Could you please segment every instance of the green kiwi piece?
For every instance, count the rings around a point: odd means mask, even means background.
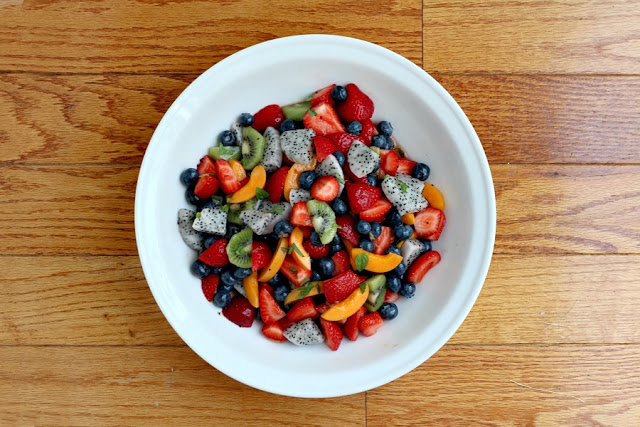
[[[386,279],[385,275],[377,275],[371,277],[365,281],[369,288],[369,293],[365,306],[369,312],[373,312],[378,310],[384,302],[385,297],[386,293]]]
[[[221,159],[228,160],[232,159],[239,160],[241,159],[241,151],[240,147],[234,146],[216,146],[209,149],[209,156],[216,160]]]
[[[286,119],[289,119],[297,121],[302,121],[305,114],[311,107],[311,103],[307,101],[308,102],[303,102],[295,104],[288,105],[282,107],[283,114],[285,115]]]
[[[319,234],[321,242],[324,244],[328,244],[332,241],[336,234],[338,227],[335,221],[335,213],[327,203],[313,199],[307,202],[307,208],[312,219],[312,223],[316,232]]]
[[[230,205],[229,206],[229,210],[227,216],[227,221],[228,221],[235,224],[243,226],[245,225],[244,221],[240,218],[240,214],[242,210],[242,205],[244,204],[232,204]]]
[[[252,253],[253,233],[251,229],[247,227],[231,237],[227,245],[226,250],[230,263],[241,268],[250,268],[252,265]]]
[[[242,150],[242,158],[241,162],[245,169],[250,170],[259,164],[263,157],[265,146],[265,139],[260,133],[251,127],[244,127],[242,131],[243,135]]]

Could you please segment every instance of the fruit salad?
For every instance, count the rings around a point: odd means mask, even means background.
[[[250,327],[259,320],[264,337],[277,341],[288,341],[296,345],[326,344],[333,352],[339,348],[344,336],[353,342],[361,335],[371,337],[384,323],[398,317],[398,299],[413,297],[425,274],[440,262],[441,256],[433,247],[445,226],[444,199],[440,191],[428,182],[430,168],[425,164],[409,159],[393,137],[393,127],[389,121],[372,122],[374,102],[354,84],[343,86],[334,84],[315,92],[304,101],[284,106],[268,105],[254,114],[242,113],[229,130],[222,131],[196,167],[183,170],[179,178],[186,187],[186,199],[195,208],[178,210],[178,229],[185,244],[199,254],[190,269],[201,281],[201,289],[206,299],[221,308],[223,316],[240,327]]]

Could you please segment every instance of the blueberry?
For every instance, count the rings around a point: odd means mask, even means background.
[[[342,242],[337,242],[339,243],[331,243],[329,247],[330,253],[332,255],[344,249]]]
[[[401,255],[401,249],[394,245],[392,245],[387,248],[386,253],[392,253],[396,254]]]
[[[225,238],[229,239],[234,235],[240,232],[242,228],[238,225],[231,223],[227,222],[227,231],[225,235]]]
[[[393,293],[396,293],[400,291],[402,283],[400,276],[394,273],[389,273],[386,277],[386,285],[388,290]]]
[[[213,235],[208,235],[204,240],[204,245],[205,249],[207,249],[214,243],[221,238],[219,237],[221,236]]]
[[[228,292],[223,292],[219,290],[220,291],[217,291],[214,297],[214,302],[217,306],[221,308],[225,308],[231,301],[231,294]]]
[[[364,239],[360,239],[359,243],[359,247],[368,252],[372,252],[374,250],[374,246],[371,240],[362,238]]]
[[[366,235],[370,234],[371,228],[371,224],[368,222],[364,220],[359,220],[356,224],[356,231],[361,234]]]
[[[386,303],[383,303],[379,310],[379,313],[383,319],[390,320],[396,318],[398,314],[398,309],[395,303],[384,302]]]
[[[231,271],[229,270],[224,270],[220,277],[220,285],[225,285],[228,287],[233,288],[233,287],[239,280],[235,278]]]
[[[206,201],[200,198],[194,194],[194,189],[190,187],[186,190],[185,195],[187,202],[193,205],[198,206],[202,206]]]
[[[335,151],[337,152],[332,153],[338,162],[340,166],[340,167],[344,167],[345,163],[345,158],[344,154],[339,151]]]
[[[316,231],[312,231],[310,235],[310,243],[316,246],[323,246],[323,244],[319,235]]]
[[[280,126],[280,131],[283,132],[293,130],[295,130],[296,126],[296,123],[291,119],[287,119],[283,121]]]
[[[257,310],[256,308],[255,316],[255,320],[261,320],[261,315],[259,307]]]
[[[286,278],[279,272],[275,274],[273,278],[268,281],[269,284],[274,287],[280,285],[287,284]]]
[[[342,86],[337,85],[333,88],[331,92],[331,97],[337,102],[341,102],[345,101],[347,97],[347,93],[346,89]]]
[[[238,268],[234,271],[233,275],[236,279],[241,280],[245,278],[250,276],[252,273],[252,269],[250,268]]]
[[[430,174],[430,169],[426,164],[422,163],[418,163],[413,167],[412,172],[412,176],[417,179],[422,181],[426,181],[428,178]]]
[[[402,297],[410,298],[414,296],[416,289],[416,285],[410,282],[404,282],[401,286],[400,291],[400,295],[404,296]]]
[[[402,218],[400,214],[395,209],[391,211],[391,213],[389,219],[390,224],[393,226],[397,225],[402,224]]]
[[[397,267],[392,270],[394,272],[402,276],[404,275],[407,269],[407,267],[403,260]]]
[[[325,277],[329,277],[333,274],[335,266],[332,260],[328,258],[321,258],[317,263],[318,268],[320,275]]]
[[[380,236],[382,232],[382,228],[379,222],[371,222],[370,225],[371,230],[370,232],[374,239]]]
[[[196,169],[192,168],[188,168],[183,171],[180,175],[180,180],[184,185],[188,187],[195,186],[196,183],[198,179],[199,175]]]
[[[314,271],[313,270],[311,276],[310,280],[313,281],[321,281],[322,279],[322,278],[318,272]]]
[[[236,141],[236,137],[235,133],[228,130],[225,130],[220,133],[218,137],[218,141],[224,146],[231,146],[235,145]]]
[[[373,135],[372,139],[372,143],[371,145],[375,147],[379,147],[381,149],[390,149],[392,148],[392,144],[390,140],[385,136],[380,134],[376,135]]]
[[[420,241],[424,244],[424,248],[422,252],[423,254],[432,250],[432,242],[428,240],[422,240]]]
[[[222,267],[212,267],[211,270],[211,274],[214,274],[219,276],[224,270]]]
[[[299,183],[301,188],[308,190],[310,189],[313,183],[316,179],[316,173],[313,171],[304,171],[299,177]]]
[[[409,239],[412,235],[413,234],[413,230],[411,226],[402,224],[401,224],[394,226],[393,230],[395,235],[398,239],[403,240]]]
[[[347,204],[341,199],[335,199],[332,203],[331,207],[336,215],[343,215],[347,213],[348,209]]]
[[[377,186],[378,181],[375,175],[373,174],[369,174],[367,177],[367,183],[372,186]]]
[[[197,260],[191,265],[191,271],[196,277],[201,278],[208,276],[210,273],[210,269],[208,266]]]
[[[359,135],[362,131],[362,124],[357,121],[353,121],[348,124],[346,129],[348,133],[355,135]]]
[[[251,126],[254,122],[254,116],[249,113],[242,113],[239,117],[238,121],[241,126],[246,127]]]
[[[285,220],[280,220],[274,227],[274,233],[279,237],[286,237],[290,235],[293,230],[293,227],[289,221]]]
[[[286,298],[290,292],[290,287],[286,285],[280,285],[275,288],[274,293],[274,297],[276,301],[283,302]]]
[[[381,134],[387,137],[391,136],[393,132],[393,128],[390,122],[386,121],[381,121],[378,126],[378,128]]]

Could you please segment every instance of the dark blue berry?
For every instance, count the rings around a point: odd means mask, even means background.
[[[345,163],[345,158],[344,154],[339,151],[335,151],[337,152],[332,153],[338,162],[340,166],[340,167],[344,167]]]
[[[430,174],[430,169],[426,164],[422,163],[418,163],[413,167],[412,172],[412,176],[417,179],[422,181],[426,181],[428,178]]]
[[[268,281],[269,284],[274,287],[280,285],[287,284],[287,279],[279,272],[275,274],[273,278]]]
[[[202,209],[206,209],[207,208],[212,209],[218,206],[218,205],[217,201],[209,200],[203,206],[202,204]]]
[[[290,287],[286,285],[280,285],[275,288],[274,293],[274,297],[276,301],[283,302],[286,298],[290,292]]]
[[[410,282],[405,282],[401,285],[400,292],[399,290],[401,296],[408,298],[410,298],[414,296],[416,288],[415,284],[414,284]]]
[[[241,280],[251,275],[252,273],[252,269],[250,268],[237,268],[234,272],[233,274],[236,279]]]
[[[236,141],[236,137],[235,133],[228,130],[225,130],[220,133],[218,137],[218,141],[224,146],[230,146],[235,145]]]
[[[400,291],[402,283],[401,277],[398,275],[394,273],[388,273],[386,277],[386,285],[388,290],[393,293],[396,293]]]
[[[235,284],[239,282],[239,281],[233,274],[230,270],[224,270],[220,277],[221,285],[225,285],[231,289]]]
[[[372,186],[377,186],[378,181],[375,175],[373,174],[369,174],[367,177],[367,183]]]
[[[313,171],[304,171],[299,177],[299,183],[301,188],[308,190],[310,189],[313,183],[316,179],[316,173]]]
[[[422,252],[423,254],[432,250],[432,242],[428,240],[422,240],[420,241],[424,244],[424,248]]]
[[[319,235],[316,231],[312,231],[310,235],[310,243],[316,246],[323,246],[323,244]]]
[[[344,249],[342,242],[337,242],[339,243],[331,243],[329,247],[330,253],[332,255]]]
[[[204,240],[204,245],[205,249],[207,249],[214,243],[222,237],[215,235],[208,235]]]
[[[370,239],[360,239],[359,243],[359,247],[368,252],[372,252],[374,250],[374,246]]]
[[[337,102],[342,102],[346,100],[347,98],[347,93],[346,89],[342,86],[336,86],[332,89],[331,93],[331,97]]]
[[[297,129],[296,128],[296,124],[294,120],[290,119],[286,119],[281,123],[280,127],[280,131],[283,132],[293,130]]]
[[[225,235],[225,238],[229,239],[234,235],[238,233],[242,230],[240,226],[239,225],[228,222],[227,225],[227,231]]]
[[[398,309],[395,303],[386,302],[384,303],[383,303],[379,310],[379,313],[383,319],[390,320],[396,318],[398,314]]]
[[[333,274],[335,266],[332,260],[328,258],[320,258],[322,259],[318,260],[317,265],[320,275],[325,277],[329,277]]]
[[[393,128],[390,122],[386,121],[381,121],[379,124],[378,128],[381,134],[387,137],[391,136],[393,132]]]
[[[193,205],[198,206],[202,206],[205,202],[206,204],[206,200],[200,198],[194,194],[194,189],[190,187],[186,190],[185,195],[187,202]]]
[[[364,220],[359,220],[356,224],[356,231],[361,234],[366,235],[370,234],[371,228],[371,224],[368,222]]]
[[[225,308],[231,301],[232,298],[230,292],[223,292],[219,290],[215,294],[214,298],[214,302],[217,306],[221,308]]]
[[[387,248],[386,253],[392,253],[396,254],[401,255],[401,249],[394,245],[392,245]]]
[[[318,272],[314,271],[313,270],[311,276],[310,280],[313,281],[318,281],[322,280],[322,278]]]
[[[222,267],[212,267],[211,270],[211,274],[214,274],[219,276],[224,270]]]
[[[274,227],[274,233],[279,237],[286,237],[290,235],[293,230],[293,226],[292,225],[289,221],[285,220],[280,220]]]
[[[359,135],[362,131],[362,124],[357,121],[353,121],[348,124],[346,129],[348,133],[355,135]]]
[[[343,215],[347,213],[348,209],[348,207],[346,203],[341,199],[335,199],[332,203],[331,207],[336,215]]]
[[[379,147],[381,149],[389,150],[393,148],[393,144],[386,136],[379,134],[377,135],[373,135],[372,139],[372,143],[371,145],[375,147]]]
[[[191,271],[196,277],[201,278],[208,276],[210,273],[210,269],[208,266],[197,260],[191,265]]]
[[[395,235],[398,239],[403,240],[409,239],[412,235],[413,234],[413,230],[411,226],[403,224],[395,225],[393,230]]]
[[[242,113],[239,117],[238,123],[242,126],[245,127],[251,126],[254,122],[254,116],[249,113]]]
[[[390,215],[389,217],[389,221],[392,226],[402,224],[402,218],[400,214],[399,214],[396,209],[392,210]]]
[[[370,225],[371,230],[370,232],[374,239],[380,236],[382,232],[382,228],[380,223],[375,222],[371,222]]]
[[[392,271],[402,276],[404,275],[407,269],[406,263],[402,262],[396,267]]]
[[[261,320],[261,315],[259,307],[257,310],[256,308],[255,319],[256,320]]]
[[[188,168],[183,171],[180,175],[180,180],[185,186],[190,187],[195,186],[196,183],[198,179],[199,175],[196,169],[192,168]]]

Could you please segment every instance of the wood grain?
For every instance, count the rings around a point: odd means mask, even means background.
[[[367,420],[369,426],[383,426],[390,422],[396,425],[478,425],[635,425],[640,417],[640,379],[632,373],[640,370],[640,348],[636,346],[555,346],[547,347],[525,346],[446,346],[433,357],[414,371],[390,384],[367,393]],[[570,397],[527,389],[511,382],[574,396],[584,403]]]
[[[4,48],[0,51],[0,70],[73,73],[156,72],[201,73],[219,60],[248,46],[279,37],[300,34],[319,33],[352,36],[381,44],[420,64],[422,57],[421,1],[417,0],[404,1],[396,0],[388,1],[370,0],[341,2],[339,13],[331,0],[319,0],[311,4],[284,0],[265,2],[258,0],[224,1],[109,1],[35,0],[26,2],[21,9],[3,13],[0,17],[0,39]],[[376,15],[372,20],[372,11],[385,11]]]
[[[147,425],[157,423],[164,425],[248,425],[252,424],[289,425],[303,414],[307,415],[303,422],[308,425],[363,425],[365,420],[364,393],[341,398],[327,399],[296,399],[279,396],[256,390],[235,381],[214,369],[186,347],[145,348],[125,347],[80,348],[76,347],[0,347],[0,358],[3,362],[0,377],[0,425]]]
[[[427,71],[462,73],[572,73],[595,74],[631,74],[640,72],[640,8],[635,0],[613,0],[605,2],[590,0],[560,0],[549,2],[526,0],[516,2],[465,0],[444,0],[437,2],[424,1],[424,66]]]

